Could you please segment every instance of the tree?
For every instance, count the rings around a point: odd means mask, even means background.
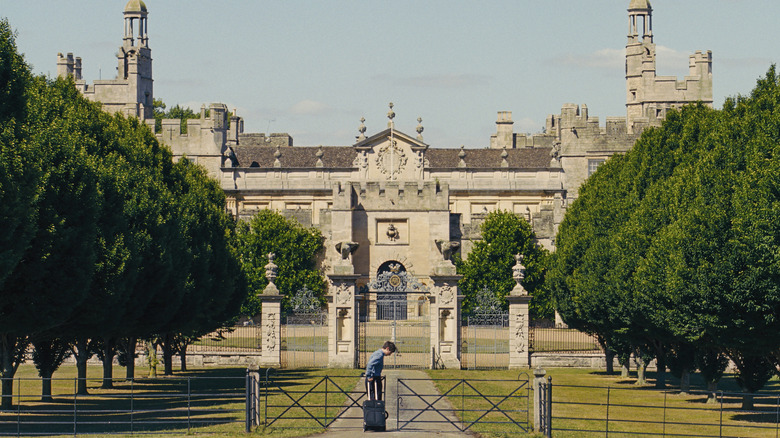
[[[552,307],[548,296],[541,287],[547,268],[548,251],[539,246],[529,223],[511,212],[505,211],[495,211],[490,213],[481,225],[481,240],[475,243],[466,260],[454,259],[459,274],[463,276],[458,285],[465,295],[463,306],[464,311],[471,310],[474,304],[473,297],[484,288],[493,291],[505,303],[505,298],[516,284],[512,276],[512,268],[515,264],[515,254],[522,254],[526,273],[523,286],[534,298],[531,302],[531,314],[538,318],[552,318]]]
[[[559,308],[567,321],[598,333],[625,336],[637,345],[649,342],[655,346],[657,360],[667,356],[663,351],[677,351],[673,367],[703,366],[710,382],[719,378],[722,353],[727,353],[739,368],[739,381],[746,393],[742,405],[749,407],[752,393],[763,385],[774,366],[771,358],[780,347],[777,337],[759,335],[780,331],[780,321],[775,316],[780,310],[780,265],[775,254],[780,253],[780,224],[775,220],[780,212],[780,150],[780,81],[773,66],[748,97],[729,98],[720,112],[695,104],[671,113],[660,129],[647,130],[626,157],[610,160],[587,183],[562,224],[558,235],[559,251],[550,279]],[[607,320],[592,311],[600,301],[609,305],[601,309],[610,311]],[[682,347],[703,353],[679,355]],[[588,262],[588,253],[602,261],[598,264]]]
[[[305,286],[319,296],[323,295],[325,288],[324,279],[316,267],[316,256],[323,248],[323,237],[317,228],[306,228],[296,221],[285,217],[271,210],[261,210],[247,222],[239,222],[237,229],[237,252],[248,283],[248,297],[242,309],[243,314],[254,315],[259,313],[260,301],[256,295],[262,292],[268,282],[265,276],[264,266],[268,263],[266,255],[273,252],[276,256],[274,262],[278,267],[278,276],[275,283],[281,294],[285,296],[282,303],[283,307],[289,307],[289,298],[298,290]]]
[[[160,132],[162,129],[162,119],[181,119],[180,128],[182,134],[187,134],[187,119],[200,119],[200,113],[196,113],[188,107],[183,107],[178,104],[166,111],[167,105],[160,99],[154,99],[153,106],[153,116],[155,120],[155,132]]]
[[[246,297],[246,282],[235,252],[235,224],[225,210],[225,195],[217,182],[209,177],[205,169],[186,160],[181,160],[173,166],[172,173],[173,180],[172,189],[179,212],[178,219],[185,240],[186,252],[179,256],[189,259],[189,275],[185,284],[185,296],[179,309],[172,315],[162,336],[164,370],[166,375],[172,374],[172,356],[177,350],[185,357],[187,344],[184,340],[203,335],[221,327],[237,316]]]

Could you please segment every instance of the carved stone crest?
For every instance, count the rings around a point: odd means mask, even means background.
[[[378,150],[376,161],[377,165],[381,173],[387,175],[389,179],[394,179],[401,172],[405,166],[407,161],[407,157],[402,149],[397,146],[397,142],[394,140]]]
[[[336,291],[335,295],[337,304],[345,305],[348,304],[352,296],[352,292],[350,287],[345,283],[339,283],[336,287]]]
[[[455,297],[455,293],[452,286],[448,285],[443,285],[440,290],[440,297],[441,303],[446,305],[451,303]]]

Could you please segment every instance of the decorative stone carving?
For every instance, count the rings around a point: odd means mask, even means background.
[[[275,279],[277,278],[277,274],[278,268],[273,262],[275,255],[274,253],[268,253],[267,257],[269,261],[267,265],[265,265],[265,274],[266,278],[270,283],[274,283]]]
[[[390,223],[388,227],[386,234],[391,242],[395,242],[399,237],[400,235],[400,231],[396,228],[394,224]]]
[[[515,352],[523,354],[526,350],[527,344],[526,333],[525,314],[520,313],[515,316],[514,330]]]
[[[348,260],[351,254],[352,254],[358,249],[359,245],[357,242],[346,241],[344,242],[338,242],[335,246],[336,250],[338,251],[341,256],[342,260]]]
[[[511,295],[527,295],[527,292],[521,284],[525,277],[525,268],[523,264],[522,266],[523,255],[518,253],[515,257],[516,263],[512,269],[513,273],[513,277],[516,282],[516,285],[511,292]]]
[[[388,176],[388,178],[394,179],[404,168],[407,162],[407,157],[402,149],[397,145],[397,141],[393,140],[378,150],[376,161],[378,167],[381,173]]]
[[[344,305],[348,304],[352,297],[352,291],[350,287],[345,283],[339,283],[336,287],[335,297],[337,304]]]
[[[362,117],[361,117],[360,121],[361,123],[358,129],[359,133],[360,133],[358,137],[357,138],[358,142],[366,139],[365,133],[366,131],[366,127],[364,123],[366,118]]]
[[[435,242],[438,248],[442,255],[444,261],[449,261],[453,253],[460,247],[460,243],[456,241],[452,241],[436,239]]]
[[[268,313],[264,315],[265,320],[264,324],[266,328],[265,332],[264,347],[265,351],[276,351],[276,319],[277,315],[274,313]]]
[[[448,305],[453,302],[455,296],[455,292],[451,285],[445,284],[440,289],[440,303],[444,305]]]

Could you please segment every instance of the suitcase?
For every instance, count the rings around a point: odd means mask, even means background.
[[[385,402],[382,400],[367,400],[363,402],[363,414],[364,418],[363,425],[363,430],[384,431],[386,430],[386,421],[388,414],[385,409]]]

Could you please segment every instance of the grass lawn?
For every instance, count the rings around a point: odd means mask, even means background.
[[[164,436],[206,433],[221,436],[245,436],[246,368],[194,368],[186,372],[177,372],[171,377],[146,378],[148,367],[137,367],[135,381],[124,380],[125,368],[116,366],[114,372],[114,389],[101,389],[102,366],[92,364],[88,369],[88,394],[74,397],[76,370],[74,365],[64,365],[55,373],[52,383],[53,402],[41,402],[41,381],[32,365],[25,364],[19,368],[14,385],[14,407],[9,411],[0,411],[0,435],[71,435],[75,433],[106,437],[132,433],[142,433],[147,436]],[[361,370],[300,369],[273,371],[271,377],[275,383],[271,388],[281,387],[303,407],[317,417],[333,417],[344,403],[347,396],[335,389],[334,385],[350,390],[356,386]],[[266,436],[307,436],[324,430],[314,420],[290,419],[304,416],[302,408],[292,408],[271,427],[259,426],[254,433]],[[258,399],[261,415],[277,416],[292,402],[289,397],[271,390],[267,396],[262,389]],[[265,377],[265,370],[261,370],[261,382]]]
[[[604,437],[609,414],[609,436],[635,436],[641,433],[645,436],[722,436],[756,437],[777,437],[777,425],[780,382],[774,377],[762,392],[775,394],[756,397],[756,410],[749,412],[742,411],[738,387],[733,376],[729,375],[720,382],[719,389],[728,393],[723,399],[723,412],[720,403],[707,404],[703,383],[697,374],[692,377],[692,387],[699,392],[685,394],[679,393],[679,382],[667,374],[667,391],[657,390],[650,386],[639,387],[635,385],[636,378],[621,379],[619,374],[611,375],[596,370],[564,368],[547,370],[553,384],[553,437]],[[494,379],[487,384],[481,383],[481,388],[493,390],[503,387],[504,393],[516,387],[521,371],[428,370],[430,377],[452,379]],[[487,437],[507,435],[490,432],[495,426],[479,424],[475,429]],[[436,382],[440,391],[446,391],[452,382]],[[450,402],[455,405],[464,401],[454,396]],[[472,402],[472,409],[485,409],[476,402]],[[655,373],[648,373],[650,382],[654,383]],[[526,374],[533,380],[532,372],[527,369]],[[533,411],[529,420],[533,423]],[[609,411],[606,405],[609,396]],[[531,393],[529,403],[534,399]],[[599,431],[589,433],[585,430]]]

